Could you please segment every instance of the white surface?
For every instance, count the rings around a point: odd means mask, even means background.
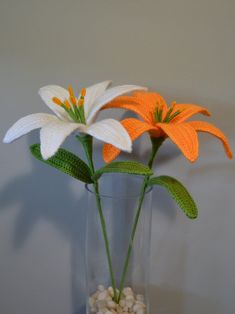
[[[12,123],[22,116],[40,111],[43,106],[37,92],[39,87],[49,84],[69,85],[81,87],[111,78],[115,85],[128,84],[148,85],[165,96],[168,101],[195,102],[208,108],[213,114],[211,120],[229,136],[233,151],[235,147],[234,117],[235,113],[234,70],[234,18],[235,4],[233,0],[178,0],[135,0],[33,1],[0,0],[0,68],[1,138]],[[28,151],[28,144],[38,141],[38,132],[11,145],[1,144],[0,270],[0,314],[75,314],[82,301],[82,241],[83,213],[85,201],[82,184],[32,159]],[[234,224],[235,218],[235,172],[234,161],[228,161],[219,142],[208,135],[202,133],[200,147],[201,157],[196,164],[190,165],[169,142],[163,147],[158,160],[158,173],[176,176],[187,185],[198,202],[200,210],[199,220],[193,222],[186,219],[162,190],[157,191],[154,197],[151,267],[152,301],[153,307],[152,314],[235,314],[235,252],[234,248],[235,232]],[[144,158],[149,145],[145,137],[140,141],[141,149],[135,149],[136,155]],[[76,152],[81,152],[76,141],[71,139],[65,144]],[[101,165],[100,149],[97,153],[97,164]]]

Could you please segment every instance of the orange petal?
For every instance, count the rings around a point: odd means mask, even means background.
[[[198,155],[198,137],[196,132],[192,126],[187,123],[175,124],[158,123],[157,126],[162,129],[167,136],[175,143],[184,155],[189,161],[193,162],[197,159]]]
[[[221,130],[216,127],[212,124],[208,123],[204,121],[192,121],[188,123],[197,131],[206,132],[207,132],[216,137],[221,141],[223,145],[228,158],[232,159],[233,158],[233,154],[231,150],[229,145],[228,140]]]
[[[167,104],[163,97],[160,94],[151,92],[138,91],[133,93],[138,99],[139,103],[147,109],[150,113],[152,117],[152,121],[154,122],[154,114],[156,110],[157,107],[159,107],[163,110],[162,114],[163,118],[168,110],[167,105]]]
[[[181,113],[172,120],[171,123],[181,123],[185,121],[194,115],[199,113],[203,114],[207,116],[211,116],[210,115],[209,111],[205,108],[197,105],[191,104],[175,104],[174,106],[174,110],[172,114],[177,111],[181,111]]]
[[[103,107],[102,109],[106,109],[117,108],[130,110],[134,112],[141,117],[147,122],[151,123],[152,119],[152,116],[142,103],[140,105],[138,98],[133,96],[120,96],[116,98]]]
[[[139,137],[145,132],[150,130],[154,130],[156,128],[155,127],[149,124],[133,118],[128,118],[123,120],[122,119],[121,123],[125,128],[130,136],[132,141],[136,140]],[[106,163],[108,163],[115,159],[120,153],[119,149],[110,144],[104,144],[103,149],[103,158]]]

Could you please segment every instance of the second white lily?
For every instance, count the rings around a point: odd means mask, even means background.
[[[76,131],[90,135],[100,140],[113,145],[122,150],[130,152],[132,144],[131,140],[126,130],[117,120],[111,119],[106,119],[96,122],[94,122],[98,112],[103,106],[118,96],[137,90],[145,90],[146,88],[134,85],[127,85],[119,86],[107,89],[112,81],[105,81],[82,90],[78,97],[75,97],[71,86],[67,90],[59,86],[53,85],[49,85],[44,87],[39,90],[39,94],[46,105],[56,114],[38,113],[29,115],[24,117],[19,120],[9,129],[4,138],[4,143],[9,143],[13,141],[35,129],[41,128],[40,134],[41,150],[42,157],[45,159],[52,157],[63,143],[67,136]]]

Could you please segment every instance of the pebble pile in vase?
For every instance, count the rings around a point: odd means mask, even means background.
[[[146,314],[146,306],[144,303],[144,296],[140,294],[134,294],[133,290],[129,287],[124,288],[122,294],[119,304],[117,304],[112,300],[114,293],[112,286],[107,289],[102,285],[99,285],[96,292],[89,298],[89,302],[91,313],[102,314]]]

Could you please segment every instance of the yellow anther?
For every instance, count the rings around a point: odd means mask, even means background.
[[[85,97],[86,93],[86,88],[82,88],[81,92],[81,96],[84,97]]]
[[[68,90],[70,97],[69,98],[71,102],[75,107],[76,104],[76,98],[75,98],[73,90],[71,85],[68,86]]]
[[[69,84],[68,89],[68,90],[70,97],[75,97],[74,94],[71,84],[70,86]]]
[[[81,106],[85,105],[84,104],[84,99],[82,98],[81,97],[78,101],[78,105]]]
[[[67,99],[63,101],[65,102],[63,103],[67,109],[70,109],[71,108],[69,103]]]
[[[73,105],[76,106],[77,102],[76,104],[76,98],[71,96],[70,95],[70,100]]]
[[[54,103],[60,106],[63,105],[62,101],[58,98],[57,97],[53,97],[52,100]]]

